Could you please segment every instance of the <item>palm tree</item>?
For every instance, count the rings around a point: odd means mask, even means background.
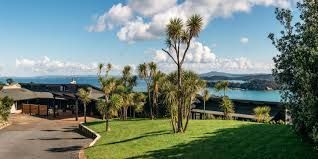
[[[190,71],[183,71],[182,75],[183,83],[184,87],[182,87],[183,89],[181,90],[184,96],[183,101],[184,108],[182,111],[182,115],[183,113],[182,119],[186,122],[183,128],[184,132],[187,129],[188,123],[190,117],[192,105],[196,98],[198,93],[205,87],[205,81],[201,80],[198,75]],[[172,72],[174,73],[171,73],[162,80],[160,82],[161,87],[160,90],[163,96],[164,102],[164,103],[168,108],[171,117],[171,121],[172,127],[174,132],[178,132],[178,107],[178,87],[177,85],[178,81],[177,76],[177,72]]]
[[[129,107],[133,105],[133,101],[134,95],[133,93],[124,92],[126,93],[122,93],[121,96],[123,99],[122,107],[123,109],[123,120],[127,120],[127,111]]]
[[[104,93],[104,97],[105,99],[101,101],[99,101],[99,106],[98,106],[101,113],[103,113],[106,119],[106,131],[110,130],[109,129],[109,120],[112,115],[119,110],[114,108],[118,106],[115,101],[112,101],[112,97],[115,100],[119,101],[120,104],[123,104],[122,103],[117,96],[114,97],[112,96],[117,87],[119,82],[118,81],[117,79],[113,77],[109,77],[109,72],[111,71],[112,67],[112,65],[107,63],[105,75],[103,77],[101,73],[104,66],[100,64],[98,72],[98,77],[101,87],[101,88]],[[100,104],[103,102],[104,102],[104,104]],[[113,102],[112,104],[110,103]]]
[[[204,119],[206,119],[206,101],[208,101],[210,97],[209,92],[207,89],[204,89],[203,93],[203,97],[204,109]]]
[[[132,105],[134,109],[133,116],[135,119],[135,114],[136,112],[139,113],[143,111],[146,97],[145,96],[143,93],[134,93],[133,101],[133,105]]]
[[[166,52],[176,65],[177,67],[177,75],[178,83],[177,81],[178,91],[178,104],[177,127],[177,132],[183,132],[184,130],[183,124],[182,122],[182,118],[184,115],[182,111],[183,109],[184,111],[184,105],[183,101],[185,97],[182,92],[182,67],[189,48],[191,44],[192,39],[196,37],[198,37],[199,34],[202,29],[203,23],[203,19],[201,16],[197,15],[192,15],[187,21],[185,25],[184,25],[183,21],[179,18],[177,18],[171,19],[166,29],[166,42],[168,49],[161,49],[165,52],[165,54]],[[184,49],[179,49],[181,48],[186,48]]]
[[[138,65],[138,72],[139,78],[143,79],[146,82],[147,86],[148,97],[148,101],[150,112],[150,118],[152,119],[154,118],[153,114],[153,110],[151,100],[151,94],[150,90],[151,84],[150,71],[148,69],[148,65],[145,63]]]
[[[126,120],[128,115],[127,114],[128,109],[131,105],[132,107],[133,93],[132,95],[133,89],[133,87],[137,85],[136,84],[137,77],[132,75],[132,70],[131,66],[127,65],[128,66],[125,66],[122,72],[121,84],[123,88],[121,94],[124,99],[124,104],[122,108],[122,119]],[[131,112],[131,108],[130,111]],[[131,113],[130,114],[131,117]]]
[[[216,83],[215,88],[218,92],[223,90],[224,94],[225,97],[226,93],[225,95],[226,91],[227,89],[228,91],[228,88],[229,82],[227,81],[220,81]]]
[[[91,90],[88,88],[84,89],[86,88],[80,88],[79,91],[79,95],[80,99],[82,102],[84,106],[84,121],[86,124],[86,114],[87,114],[86,112],[87,108],[86,108],[88,103],[91,101],[90,96]]]
[[[265,122],[265,123],[270,121],[270,114],[271,108],[268,106],[257,106],[257,107],[253,109],[254,113],[256,117],[256,121],[259,122]]]
[[[222,99],[220,106],[220,108],[224,113],[224,117],[227,119],[231,119],[231,113],[232,113],[236,112],[234,110],[234,106],[233,102],[227,97],[225,95]]]
[[[106,132],[110,131],[110,126],[109,121],[112,116],[114,116],[118,114],[118,111],[121,107],[123,103],[123,98],[118,94],[112,94],[109,99],[109,102],[105,102],[104,100],[99,100],[98,105],[98,107],[100,111],[106,119]]]

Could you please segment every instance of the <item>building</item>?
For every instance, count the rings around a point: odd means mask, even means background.
[[[14,104],[11,109],[11,113],[16,113],[27,112],[31,114],[34,113],[37,115],[41,114],[30,110],[35,108],[36,106],[40,113],[40,108],[46,107],[47,112],[46,114],[47,116],[51,115],[55,117],[59,115],[68,113],[75,114],[76,105],[78,105],[78,111],[80,115],[83,113],[83,105],[80,100],[78,94],[78,90],[81,88],[89,88],[91,91],[90,95],[91,101],[87,106],[87,115],[97,115],[98,113],[96,106],[98,100],[103,98],[104,96],[103,92],[99,88],[86,84],[51,84],[29,83],[17,83],[5,86],[0,92],[0,97],[8,96],[14,100]],[[29,111],[25,111],[26,109],[30,109]]]

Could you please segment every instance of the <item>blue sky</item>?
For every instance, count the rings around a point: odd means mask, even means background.
[[[160,50],[165,47],[164,43],[163,24],[171,17],[180,16],[185,19],[191,14],[202,11],[205,22],[205,26],[199,38],[195,39],[192,51],[186,67],[201,73],[209,71],[222,71],[240,73],[270,72],[272,65],[272,58],[278,53],[267,37],[269,32],[277,32],[282,29],[275,19],[274,11],[275,7],[288,7],[289,2],[282,0],[227,0],[223,1],[217,0],[212,1],[202,0],[193,1],[189,0],[180,1],[170,0],[157,1],[143,0],[118,1],[110,0],[15,0],[0,0],[0,76],[26,76],[49,75],[96,74],[96,64],[101,62],[105,63],[112,62],[115,66],[115,73],[119,71],[123,66],[128,64],[134,67],[140,63],[155,60],[163,71],[170,71],[175,68]]]

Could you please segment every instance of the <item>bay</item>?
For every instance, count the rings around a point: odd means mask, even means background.
[[[29,83],[31,82],[36,83],[57,84],[69,84],[72,79],[76,80],[78,84],[89,84],[99,88],[99,84],[96,76],[82,76],[78,77],[64,76],[44,76],[42,77],[13,77],[14,81],[15,81],[19,83]],[[232,89],[230,89],[226,91],[226,95],[228,96],[232,99],[242,99],[247,100],[264,101],[279,102],[281,98],[280,97],[280,93],[276,90],[266,91],[244,90]],[[137,86],[134,87],[134,90],[139,92],[142,91],[146,91],[146,85],[145,81],[141,80],[137,80]],[[218,92],[214,89],[213,88],[209,88],[210,95],[211,94],[215,96],[222,96],[224,92]],[[2,77],[0,77],[0,81],[4,83],[5,83],[6,78]]]

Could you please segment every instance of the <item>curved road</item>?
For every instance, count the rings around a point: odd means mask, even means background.
[[[4,157],[7,159],[16,159],[20,158],[27,159],[74,159],[78,158],[78,154],[80,149],[88,145],[92,140],[85,137],[77,133],[78,123],[73,120],[75,119],[53,120],[49,120],[30,116],[26,115],[13,115],[11,118],[12,125],[0,130],[0,156]]]

